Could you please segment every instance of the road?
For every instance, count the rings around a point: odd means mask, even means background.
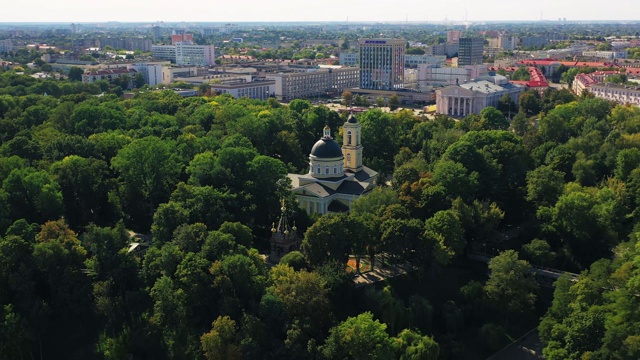
[[[534,329],[515,342],[507,346],[486,360],[544,360],[542,353],[542,346],[537,329]]]

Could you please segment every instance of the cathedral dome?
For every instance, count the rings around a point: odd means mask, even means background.
[[[331,137],[323,137],[314,144],[311,151],[310,155],[314,156],[320,159],[327,158],[339,158],[343,157],[341,146]]]

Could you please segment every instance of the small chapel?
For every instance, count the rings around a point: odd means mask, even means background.
[[[322,137],[312,147],[309,157],[309,172],[305,174],[288,174],[292,185],[291,191],[296,195],[299,206],[309,214],[324,214],[330,212],[348,212],[352,202],[372,190],[375,186],[378,175],[377,172],[363,165],[363,147],[361,143],[361,126],[352,113],[342,127],[342,146],[332,137],[330,128],[325,126]]]

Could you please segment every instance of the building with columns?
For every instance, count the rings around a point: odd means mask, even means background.
[[[345,212],[349,210],[353,201],[373,189],[378,176],[377,172],[363,165],[362,160],[363,148],[361,142],[361,126],[352,114],[342,128],[343,140],[342,147],[331,135],[331,131],[327,125],[323,131],[323,137],[313,145],[309,158],[309,172],[305,174],[288,174],[292,184],[292,191],[296,196],[299,204],[308,214],[334,212]]]
[[[470,114],[478,114],[485,108],[490,106],[497,107],[499,100],[503,95],[508,94],[515,103],[518,103],[519,96],[525,89],[524,87],[510,83],[506,77],[498,75],[491,76],[482,76],[475,81],[459,85],[449,86],[436,91],[436,113],[457,117],[464,117]]]

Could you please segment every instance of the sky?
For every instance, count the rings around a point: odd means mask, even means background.
[[[240,1],[202,0],[171,1],[161,0],[111,0],[103,1],[81,0],[32,0],[26,3],[19,1],[9,0],[0,6],[0,22],[103,22],[110,21],[133,22],[177,21],[200,22],[339,21],[350,21],[409,22],[469,21],[473,22],[486,21],[553,20],[565,17],[568,21],[577,20],[640,20],[640,0],[620,0],[611,5],[595,0],[539,0],[535,1],[443,0],[439,1],[427,0],[323,0],[315,1],[293,0],[244,0]]]

